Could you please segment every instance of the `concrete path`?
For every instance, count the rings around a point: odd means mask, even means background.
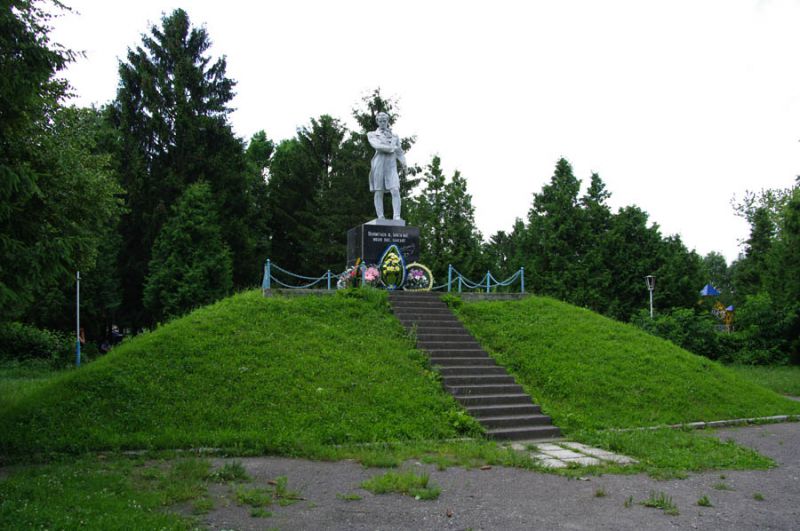
[[[453,468],[442,471],[410,462],[405,466],[429,473],[432,481],[441,486],[441,496],[435,501],[423,501],[396,494],[374,495],[359,488],[360,482],[387,471],[383,469],[365,469],[355,462],[316,462],[278,458],[252,458],[242,460],[257,487],[279,476],[287,476],[290,490],[299,490],[305,499],[294,505],[268,508],[274,514],[267,518],[251,518],[249,508],[239,507],[231,501],[228,486],[216,487],[217,509],[206,516],[206,525],[216,529],[367,529],[371,530],[416,529],[489,530],[614,529],[768,529],[785,530],[800,529],[800,422],[721,430],[716,433],[722,440],[732,439],[775,459],[780,467],[765,471],[720,471],[692,475],[684,480],[656,481],[645,475],[591,477],[586,481],[515,469],[468,470]],[[635,503],[647,498],[651,491],[662,492],[672,498],[680,514],[675,516]],[[706,495],[713,507],[699,507],[696,501]],[[350,493],[362,498],[356,501],[341,499]]]

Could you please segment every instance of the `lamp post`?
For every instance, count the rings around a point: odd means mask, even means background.
[[[80,274],[78,270],[76,273],[76,366],[80,368],[81,360],[81,345],[80,322]]]
[[[651,320],[654,316],[653,305],[653,294],[655,287],[655,278],[652,274],[645,277],[648,290],[649,290],[650,308],[650,314]]]

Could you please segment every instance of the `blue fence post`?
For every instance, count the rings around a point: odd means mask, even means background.
[[[331,271],[329,270],[327,270],[327,289],[330,290],[331,290]]]
[[[264,276],[262,282],[262,290],[266,290],[271,288],[271,263],[268,258],[264,267]]]
[[[461,293],[462,291],[462,279],[461,275],[459,275],[458,280],[458,292]]]
[[[448,276],[447,289],[448,293],[451,292],[452,274],[452,266],[450,263],[448,266]]]
[[[490,271],[487,271],[486,278],[486,293],[489,293],[490,291]]]
[[[364,287],[365,283],[365,275],[366,267],[363,263],[360,267],[361,275],[361,286]]]
[[[525,293],[525,288],[524,271],[524,267],[523,265],[520,269],[521,289],[521,293]]]

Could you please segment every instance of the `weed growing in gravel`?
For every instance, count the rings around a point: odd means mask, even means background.
[[[603,489],[605,488],[599,488],[595,490],[594,496],[599,498],[600,497],[605,497],[606,495],[606,491]]]
[[[709,498],[705,495],[702,495],[697,501],[697,505],[703,507],[713,507],[713,506]]]
[[[633,496],[630,496],[625,500],[624,505],[625,508],[629,508],[633,506]]]
[[[225,463],[221,468],[209,474],[208,479],[217,482],[240,481],[249,481],[250,478],[241,462],[237,461],[234,461],[229,463]]]
[[[441,490],[438,485],[430,484],[428,474],[422,474],[418,475],[411,471],[404,472],[388,472],[382,475],[376,476],[362,483],[361,487],[375,494],[382,494],[395,492],[408,495],[420,500],[432,500],[438,498]]]
[[[765,498],[762,493],[757,492],[753,494],[753,499],[757,501],[764,501],[765,499]]]
[[[266,506],[272,504],[272,495],[267,489],[261,488],[247,488],[242,486],[236,487],[235,494],[236,500],[239,505],[249,505],[255,508]]]
[[[202,497],[195,500],[192,505],[192,513],[195,515],[202,515],[206,514],[211,511],[214,507],[213,500],[207,497]]]
[[[275,486],[273,496],[278,502],[280,506],[287,506],[295,503],[303,499],[298,491],[292,491],[288,490],[288,480],[286,476],[280,476],[273,481],[269,481],[268,483]]]
[[[250,513],[250,516],[256,518],[263,518],[270,517],[272,516],[272,512],[266,510],[262,507],[256,507],[258,508],[253,508]]]
[[[735,490],[724,482],[718,482],[713,485],[714,489],[722,491],[730,491]]]
[[[679,513],[677,506],[674,503],[671,497],[662,492],[650,491],[650,495],[649,498],[639,503],[646,507],[657,508],[663,510],[665,514],[672,515],[678,515]]]

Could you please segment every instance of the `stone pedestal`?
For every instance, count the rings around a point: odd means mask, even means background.
[[[353,265],[357,259],[361,258],[367,264],[377,264],[386,248],[392,244],[396,244],[401,251],[407,264],[418,260],[420,251],[419,236],[419,227],[399,225],[397,221],[391,220],[374,220],[348,230],[347,235],[347,266]]]

